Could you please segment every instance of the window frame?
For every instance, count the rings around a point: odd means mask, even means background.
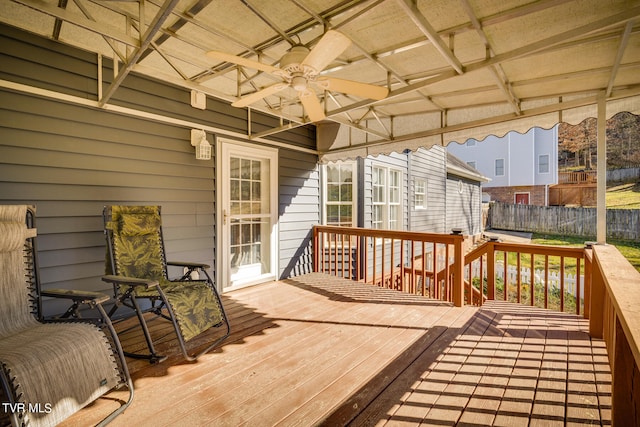
[[[505,176],[506,174],[506,162],[504,158],[499,158],[494,160],[494,176],[498,177],[499,176]],[[502,173],[500,174],[498,174],[498,161],[502,161]]]
[[[380,165],[372,165],[371,194],[372,209],[371,216],[371,229],[394,230],[404,230],[403,211],[403,171],[397,168]],[[392,221],[392,208],[396,211],[395,227],[391,228]],[[397,184],[392,186],[392,174],[397,174]],[[397,201],[393,197],[392,189],[396,189]],[[384,181],[381,185],[376,178],[382,176]],[[376,200],[380,194],[382,195],[383,200]],[[377,213],[380,209],[381,215],[379,219]],[[381,187],[383,192],[376,191]]]
[[[542,175],[543,174],[549,174],[551,171],[550,155],[548,154],[541,154],[539,155],[538,156],[538,174]],[[541,159],[545,157],[546,157],[546,171],[541,171],[541,166],[543,163],[542,164]]]
[[[321,210],[322,214],[321,219],[323,225],[337,225],[333,223],[331,224],[327,224],[328,218],[327,206],[345,206],[349,204],[343,201],[330,201],[328,187],[330,183],[329,181],[328,166],[336,166],[341,167],[349,165],[351,166],[351,221],[351,227],[357,227],[358,184],[357,161],[340,161],[327,164],[322,164],[322,190],[323,194],[322,199],[323,201]],[[342,185],[347,182],[342,180],[342,173],[340,170],[340,180],[339,185]]]
[[[427,179],[421,178],[414,178],[414,210],[423,210],[427,209]],[[421,196],[422,200],[422,204],[418,202],[418,196]]]

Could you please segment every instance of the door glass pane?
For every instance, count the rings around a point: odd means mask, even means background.
[[[230,176],[232,179],[235,178],[239,178],[240,176],[240,159],[235,157],[230,158]]]

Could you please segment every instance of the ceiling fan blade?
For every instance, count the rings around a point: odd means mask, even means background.
[[[323,36],[302,62],[302,65],[310,66],[318,72],[322,71],[328,65],[348,48],[351,43],[351,40],[341,33],[334,30],[328,30]]]
[[[367,98],[377,100],[383,100],[388,94],[389,90],[385,87],[368,84],[355,81],[329,77],[323,77],[318,79],[316,83],[322,87],[329,90],[358,96],[363,98]]]
[[[246,67],[255,69],[270,73],[279,70],[276,67],[246,58],[234,55],[219,51],[211,51],[207,52],[207,56],[219,60],[232,63]]]
[[[266,97],[274,94],[286,88],[289,85],[282,83],[276,83],[276,84],[269,86],[254,93],[252,93],[239,99],[231,104],[234,107],[242,108],[247,106],[253,103]]]
[[[319,100],[313,91],[308,90],[297,93],[301,101],[309,118],[313,122],[317,122],[322,120],[326,117],[322,106]]]

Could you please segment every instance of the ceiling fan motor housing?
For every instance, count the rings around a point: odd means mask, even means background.
[[[295,45],[280,59],[280,68],[288,73],[291,79],[297,75],[301,76],[303,75],[307,77],[317,73],[317,71],[310,67],[301,65],[304,60],[308,55],[310,51],[308,48],[302,45]]]

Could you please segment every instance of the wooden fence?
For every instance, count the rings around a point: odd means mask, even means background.
[[[489,222],[492,228],[497,229],[576,236],[588,238],[595,238],[597,229],[596,208],[583,208],[552,206],[518,205],[495,202],[491,204],[489,215]],[[640,210],[611,209],[607,211],[607,238],[619,239],[636,241],[640,239]]]

